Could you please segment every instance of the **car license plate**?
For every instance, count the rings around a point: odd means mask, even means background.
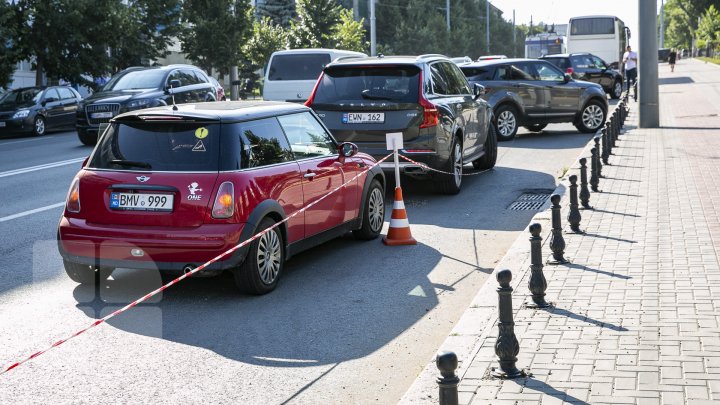
[[[346,124],[363,123],[384,123],[384,113],[343,113],[342,118],[342,122]]]
[[[174,195],[170,194],[162,194],[128,193],[112,192],[110,198],[110,208],[114,210],[127,210],[150,211],[172,211],[174,198]]]
[[[91,118],[96,119],[108,118],[112,118],[113,116],[113,112],[98,112],[94,113],[91,113]]]
[[[3,121],[0,121],[0,127],[5,127],[6,125],[7,124]]]

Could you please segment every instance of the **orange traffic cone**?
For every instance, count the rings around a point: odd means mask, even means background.
[[[416,240],[412,237],[402,195],[402,189],[396,186],[392,214],[387,235],[383,239],[383,243],[390,246],[407,245],[413,245],[417,244]]]

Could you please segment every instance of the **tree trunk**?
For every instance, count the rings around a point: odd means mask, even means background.
[[[46,84],[43,81],[43,72],[44,68],[42,58],[38,56],[36,58],[36,86],[42,86]]]

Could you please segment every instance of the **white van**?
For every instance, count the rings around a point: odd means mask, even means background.
[[[332,61],[342,57],[367,57],[364,53],[343,50],[319,48],[315,49],[297,49],[277,51],[271,55],[265,74],[263,90],[263,100],[303,102],[309,97],[318,78],[323,68]]]

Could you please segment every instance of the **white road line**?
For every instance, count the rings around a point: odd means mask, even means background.
[[[6,145],[22,143],[33,142],[42,140],[46,140],[50,138],[53,138],[53,136],[42,136],[44,137],[29,139],[21,140],[4,142],[0,142],[0,145]]]
[[[0,172],[0,178],[5,177],[36,171],[61,166],[79,163],[84,161],[85,157],[73,159],[68,160],[49,163],[30,167],[12,170],[10,171]]]
[[[0,217],[0,223],[22,217],[49,210],[52,209],[64,206],[66,202],[62,202],[54,204],[22,212],[4,217]]]

